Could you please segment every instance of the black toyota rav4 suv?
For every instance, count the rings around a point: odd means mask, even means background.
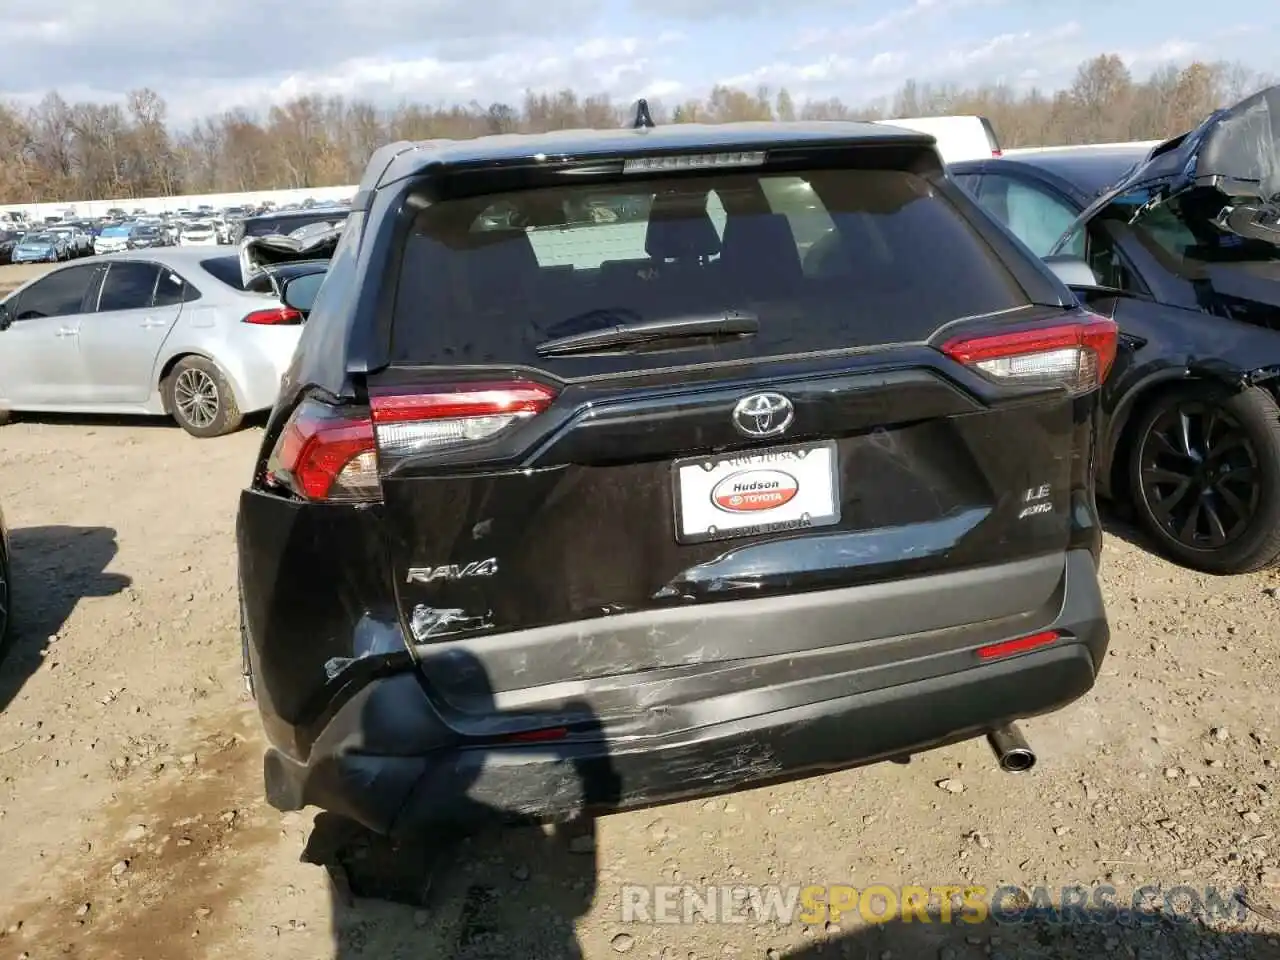
[[[875,124],[750,124],[662,126],[390,145],[373,156],[273,414],[237,520],[245,663],[271,745],[264,765],[268,798],[281,810],[315,805],[400,837],[483,813],[551,819],[711,793],[920,752],[1064,706],[1091,689],[1109,637],[1095,569],[1102,540],[1092,492],[1097,394],[1117,349],[1115,324],[1084,312],[1055,276],[945,175],[932,138]]]

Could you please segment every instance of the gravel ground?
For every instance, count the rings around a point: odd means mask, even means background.
[[[428,857],[432,887],[426,910],[349,897],[301,855],[313,837],[314,811],[282,816],[261,802],[259,723],[239,681],[233,550],[234,506],[260,436],[258,427],[215,441],[193,441],[165,422],[43,420],[1,428],[0,500],[12,530],[18,634],[0,675],[0,958],[327,958],[636,957],[682,960],[733,957],[979,958],[984,957],[1280,957],[1280,782],[1276,769],[1280,579],[1275,572],[1215,580],[1154,559],[1113,525],[1102,567],[1114,634],[1111,652],[1095,693],[1059,714],[1024,724],[1041,764],[1025,777],[1000,774],[983,742],[968,742],[913,759],[724,797],[611,816],[567,837],[529,828],[434,845]],[[1143,885],[1244,888],[1249,906],[1227,920],[1124,925],[1097,913],[1089,923],[873,923],[852,912],[833,922],[646,923],[625,916],[623,885],[767,885],[875,885],[1112,885],[1123,903]]]
[[[45,272],[50,268],[46,265],[26,264],[0,266],[0,297],[28,280]]]

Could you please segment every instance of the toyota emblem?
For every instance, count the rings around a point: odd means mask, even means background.
[[[734,426],[745,436],[755,438],[763,438],[782,434],[789,428],[794,418],[794,409],[790,399],[778,393],[768,392],[749,395],[740,400],[735,406],[732,416]]]

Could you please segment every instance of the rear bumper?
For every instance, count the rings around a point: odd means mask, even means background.
[[[881,668],[842,674],[840,695],[774,709],[781,700],[762,690],[759,712],[718,719],[710,696],[703,722],[650,735],[611,738],[598,732],[539,744],[486,741],[459,736],[435,709],[415,671],[372,678],[331,715],[303,763],[274,748],[267,753],[264,771],[268,800],[282,811],[315,805],[352,818],[377,831],[401,835],[418,833],[434,825],[495,819],[569,819],[585,811],[603,812],[724,792],[909,754],[982,734],[1011,721],[1053,711],[1088,692],[1110,639],[1093,558],[1087,550],[1068,553],[1057,615],[1015,635],[1053,628],[1062,635],[1054,644],[1006,659],[983,663],[971,650],[992,640],[989,633],[969,649],[960,669],[954,656],[939,659],[940,671],[895,683]],[[758,616],[760,600],[736,615],[734,602],[718,605],[717,617]],[[973,634],[973,624],[931,634],[943,644]],[[874,645],[916,647],[917,636],[877,638]],[[930,577],[922,577],[919,593],[903,601],[929,604]]]
[[[235,350],[228,350],[223,360],[224,370],[231,379],[236,390],[236,398],[242,412],[249,413],[272,408],[278,397],[282,378],[288,369],[302,332],[302,326],[261,326],[245,325],[245,329],[237,331],[240,336]],[[263,306],[271,306],[268,300]]]

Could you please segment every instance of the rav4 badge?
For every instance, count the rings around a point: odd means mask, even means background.
[[[429,583],[438,580],[456,580],[473,577],[485,577],[494,575],[498,569],[498,562],[496,558],[490,558],[485,560],[473,562],[463,565],[456,564],[409,568],[407,572],[406,583]]]

